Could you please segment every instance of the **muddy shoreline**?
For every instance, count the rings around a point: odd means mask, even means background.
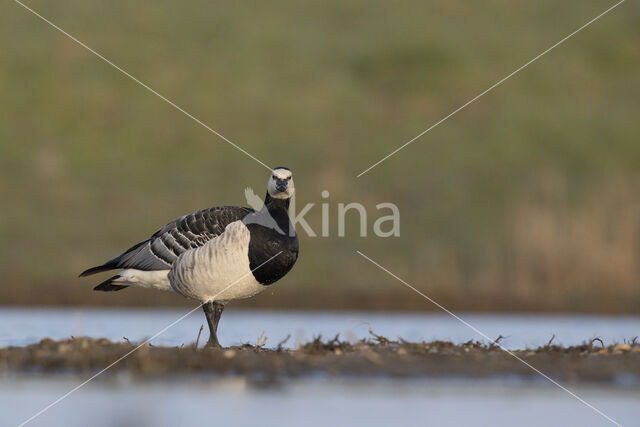
[[[242,375],[267,380],[323,374],[331,376],[378,376],[400,378],[433,377],[477,377],[514,376],[526,379],[540,379],[539,374],[494,344],[487,345],[471,341],[461,345],[440,341],[415,343],[391,340],[373,334],[373,338],[353,343],[342,341],[338,337],[326,340],[318,338],[293,350],[281,345],[273,350],[250,344],[219,349],[197,348],[193,345],[179,347],[158,347],[145,344],[109,369],[116,371],[125,371],[141,376],[205,373],[224,375]],[[572,383],[581,382],[640,384],[640,344],[632,342],[603,347],[597,340],[580,346],[562,347],[550,344],[539,348],[514,351],[515,355],[552,378]],[[59,341],[44,339],[39,343],[23,347],[9,347],[0,349],[0,373],[70,373],[91,374],[99,371],[133,350],[138,344],[127,342],[112,342],[105,339],[73,338]]]

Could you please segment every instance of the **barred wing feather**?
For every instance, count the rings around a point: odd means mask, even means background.
[[[249,208],[230,206],[224,206],[205,209],[179,218],[169,223],[154,234],[150,238],[139,243],[122,254],[100,266],[94,267],[83,272],[80,276],[85,276],[107,270],[132,268],[146,271],[170,269],[173,263],[179,255],[188,250],[203,246],[208,241],[223,233],[227,225],[243,218],[254,211]]]

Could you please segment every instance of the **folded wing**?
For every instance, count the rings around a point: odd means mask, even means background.
[[[137,244],[122,254],[108,261],[103,265],[91,268],[80,274],[81,277],[108,270],[132,268],[145,271],[170,269],[174,262],[183,252],[202,246],[210,240],[223,233],[227,225],[243,218],[254,210],[242,207],[226,206],[205,209],[179,218],[171,222],[159,230],[148,239]]]

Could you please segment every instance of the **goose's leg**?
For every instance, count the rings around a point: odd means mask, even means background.
[[[224,308],[224,305],[218,302],[208,302],[203,304],[203,309],[206,317],[210,332],[210,336],[208,341],[205,347],[221,347],[218,340],[217,335],[217,331],[218,325],[222,312]]]

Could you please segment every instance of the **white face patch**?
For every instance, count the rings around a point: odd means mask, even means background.
[[[267,190],[269,194],[272,198],[285,199],[290,198],[294,193],[295,189],[291,171],[284,169],[274,169],[267,185]],[[285,191],[281,191],[277,189],[278,183],[283,183],[287,186]]]
[[[284,169],[276,169],[272,171],[272,175],[273,175],[280,179],[286,179],[292,176],[292,174],[290,170]]]

